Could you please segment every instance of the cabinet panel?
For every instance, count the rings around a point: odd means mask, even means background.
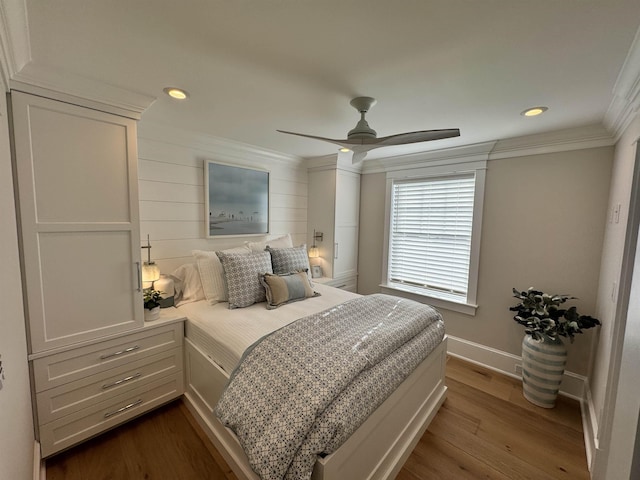
[[[38,353],[126,331],[143,326],[142,294],[139,290],[138,266],[141,256],[138,207],[136,125],[134,120],[21,92],[11,92],[17,189],[20,218],[22,256],[26,289],[30,353]]]
[[[335,246],[333,266],[333,277],[340,277],[357,274],[358,246],[358,226],[351,226],[347,227],[343,226],[341,227],[336,227],[335,232],[336,246]]]
[[[69,350],[34,360],[33,365],[35,387],[38,392],[89,376],[94,375],[133,361],[145,356],[176,348],[182,344],[183,334],[183,323],[179,323],[147,330],[137,333],[91,345]]]
[[[349,172],[338,171],[336,177],[336,209],[335,218],[336,226],[357,226],[359,223],[359,207],[360,185],[360,175]]]
[[[37,222],[130,222],[129,187],[129,159],[127,153],[127,125],[114,123],[113,116],[57,102],[30,102],[28,107],[29,123],[29,142],[31,151]]]
[[[38,237],[41,281],[44,329],[32,331],[32,342],[37,345],[66,342],[72,337],[75,341],[102,336],[104,331],[113,326],[117,318],[133,324],[139,303],[135,295],[137,275],[135,263],[131,255],[131,231],[119,232],[66,232],[40,233]],[[96,291],[92,290],[91,285],[96,285]]]

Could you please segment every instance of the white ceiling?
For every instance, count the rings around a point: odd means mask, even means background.
[[[373,151],[368,158],[456,146],[601,123],[613,99],[613,87],[640,25],[640,0],[137,0],[136,0],[26,0],[32,64],[83,77],[158,98],[143,115],[142,122],[166,124],[304,157],[331,154],[337,149],[331,144],[279,134],[276,128],[342,139],[359,118],[348,102],[352,97],[364,95],[379,99],[367,118],[380,137],[408,131],[460,127],[462,137],[402,147],[390,147]],[[190,91],[191,99],[180,103],[163,95],[165,86],[178,86]],[[526,107],[545,104],[550,110],[540,117],[528,118],[519,115]]]

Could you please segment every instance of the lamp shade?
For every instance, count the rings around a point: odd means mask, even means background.
[[[150,283],[159,280],[160,276],[160,270],[158,266],[154,263],[150,263],[144,262],[142,269],[142,279],[143,283]]]
[[[319,255],[319,250],[316,246],[312,246],[309,250],[308,255],[310,258],[317,258],[321,255]]]

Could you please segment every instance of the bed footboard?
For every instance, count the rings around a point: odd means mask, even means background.
[[[444,401],[446,394],[446,387],[444,383],[444,371],[446,360],[446,337],[442,342],[387,399],[369,417],[337,451],[324,458],[317,460],[312,479],[394,479]],[[373,459],[380,459],[376,465],[372,464]]]
[[[338,450],[324,458],[318,458],[312,476],[313,480],[368,479],[394,479],[447,396],[444,382],[447,337],[441,343],[355,432]],[[239,479],[259,480],[257,476],[251,469],[241,446],[231,431],[223,426],[212,411],[226,384],[228,375],[190,341],[185,338],[185,357],[187,388],[184,396],[186,405]]]

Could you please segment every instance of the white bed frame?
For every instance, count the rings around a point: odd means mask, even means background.
[[[324,458],[318,457],[312,475],[312,480],[370,480],[394,479],[445,399],[447,389],[444,383],[447,337],[442,342],[389,397],[353,434],[339,449]],[[240,480],[260,480],[250,467],[246,456],[234,433],[222,425],[212,412],[227,382],[228,375],[190,340],[185,337],[186,391],[184,398],[186,405]]]

